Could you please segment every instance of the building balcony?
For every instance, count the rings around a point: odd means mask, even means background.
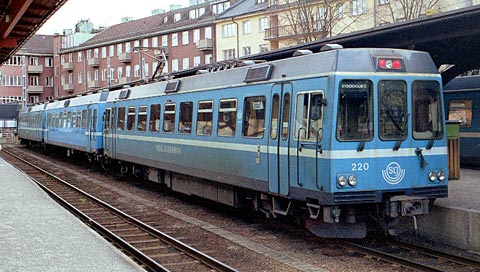
[[[125,84],[131,81],[131,78],[129,77],[122,77],[118,79],[118,83],[121,84]]]
[[[27,92],[30,94],[42,94],[43,92],[43,86],[33,86],[31,85],[27,87]]]
[[[305,35],[305,31],[300,29],[294,29],[298,26],[287,25],[285,26],[277,26],[270,28],[265,29],[265,33],[264,40],[277,40],[289,38],[293,38]],[[326,33],[321,26],[322,26],[322,22],[318,22],[318,25],[312,26],[309,31],[310,35],[318,36],[317,39],[325,37]]]
[[[39,74],[43,72],[43,66],[41,65],[28,65],[27,70],[28,73],[33,74]]]
[[[73,63],[74,62],[65,62],[64,64],[63,62],[63,66],[62,64],[64,70],[68,71],[72,71],[74,66]]]
[[[93,67],[98,67],[100,63],[100,61],[98,57],[93,57],[95,58],[89,58],[88,61],[88,66]]]
[[[131,53],[127,53],[127,52],[125,53],[121,53],[118,55],[118,59],[120,62],[127,63],[131,62]]]
[[[100,87],[100,82],[99,80],[96,80],[88,82],[88,88],[91,89],[95,89]]]
[[[213,40],[211,39],[202,39],[198,41],[197,45],[197,49],[201,51],[213,50]]]
[[[63,84],[63,90],[68,92],[71,93],[74,91],[74,84]]]

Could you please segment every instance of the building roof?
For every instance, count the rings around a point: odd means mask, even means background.
[[[118,43],[118,42],[153,36],[162,33],[169,33],[176,30],[180,30],[190,28],[195,28],[212,23],[215,16],[212,13],[210,7],[210,2],[197,5],[186,8],[174,10],[166,13],[155,15],[110,26],[94,37],[79,45],[76,49],[82,48],[95,47],[102,45]],[[189,19],[189,11],[201,8],[205,8],[205,13],[197,19]],[[174,22],[174,15],[180,13],[182,18],[179,22]],[[163,22],[165,17],[168,17],[167,22]]]
[[[257,5],[257,0],[242,0],[244,1],[239,1],[237,2],[233,5],[225,12],[220,15],[217,19],[226,19],[236,17],[253,13],[256,13],[267,9],[268,7],[268,1],[262,2],[264,3],[258,3]]]
[[[30,55],[40,54],[53,55],[53,35],[33,35],[19,50],[16,54],[32,54]]]

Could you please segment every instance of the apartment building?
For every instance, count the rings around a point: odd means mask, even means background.
[[[24,100],[30,103],[34,103],[48,99],[53,97],[54,84],[53,69],[53,36],[49,35],[34,35],[7,61],[0,67],[1,73],[0,100],[0,104],[17,103]]]
[[[231,0],[204,2],[193,6],[122,23],[109,27],[85,42],[75,47],[62,48],[60,39],[55,40],[55,45],[61,48],[55,56],[55,97],[59,97],[138,80],[144,80],[152,76],[158,65],[163,59],[162,52],[166,54],[167,59],[162,74],[188,69],[205,64],[209,64],[216,61],[214,47],[215,30],[214,21],[215,17],[226,11],[231,4]]]

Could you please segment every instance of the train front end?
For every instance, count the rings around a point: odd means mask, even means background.
[[[400,218],[428,214],[430,205],[437,198],[448,197],[448,185],[447,144],[444,121],[441,78],[429,55],[422,52],[399,50],[382,50],[372,49],[369,53],[363,52],[353,55],[351,51],[339,51],[337,69],[335,76],[335,105],[333,110],[336,115],[335,126],[332,130],[330,154],[330,205],[323,208],[323,223],[337,225],[332,229],[351,237],[361,237],[365,235],[365,222],[372,218],[392,234],[397,232],[395,226]],[[312,224],[309,228],[315,232],[321,229]],[[351,59],[357,60],[353,65]]]

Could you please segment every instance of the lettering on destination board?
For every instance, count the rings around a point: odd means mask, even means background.
[[[368,87],[366,83],[345,83],[341,85],[341,88],[346,89],[364,89],[368,88]]]
[[[181,149],[178,147],[171,145],[156,145],[156,149],[157,151],[162,153],[177,154],[181,154]]]

